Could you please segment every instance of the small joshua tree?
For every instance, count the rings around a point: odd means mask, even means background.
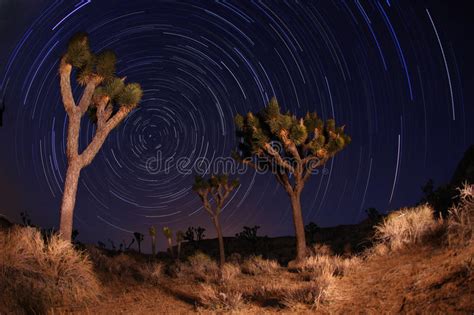
[[[163,234],[166,238],[168,243],[168,249],[171,256],[173,257],[172,239],[172,230],[168,227],[164,227],[163,230]]]
[[[289,112],[282,114],[276,98],[272,98],[266,108],[256,113],[249,112],[245,117],[237,114],[235,121],[237,130],[236,135],[239,141],[238,150],[233,154],[236,159],[260,171],[270,170],[289,195],[293,212],[293,218],[297,244],[297,251],[296,264],[302,261],[306,255],[306,245],[303,220],[300,199],[301,193],[305,184],[315,169],[323,165],[338,152],[344,148],[351,142],[351,138],[344,133],[344,126],[337,127],[333,118],[323,122],[316,113],[307,113],[305,117],[298,118]],[[280,144],[281,148],[275,148],[276,143]]]
[[[156,254],[156,228],[153,226],[152,225],[149,229],[149,235],[151,236],[152,242],[152,255],[155,256]]]
[[[141,242],[143,241],[144,237],[144,235],[138,232],[134,232],[134,237],[137,243],[138,247],[139,254],[140,252],[141,254]]]
[[[204,208],[209,214],[216,229],[219,243],[220,264],[221,268],[225,262],[224,241],[221,226],[219,221],[219,217],[226,200],[234,189],[239,186],[238,180],[229,181],[228,176],[226,175],[212,175],[208,180],[204,180],[201,176],[196,176],[194,186],[193,184],[193,189],[200,197],[203,204]],[[211,196],[214,202],[211,205]]]
[[[176,233],[177,252],[177,256],[178,260],[180,259],[181,247],[181,245],[184,240],[185,234],[180,230],[179,229]]]
[[[311,222],[305,226],[305,232],[306,236],[310,239],[310,244],[314,243],[316,234],[318,232],[319,228],[314,222]]]
[[[253,243],[257,241],[258,239],[257,233],[260,228],[260,226],[256,225],[254,227],[250,227],[246,226],[243,227],[243,231],[236,234],[236,237],[237,239],[249,241]]]
[[[195,228],[196,238],[198,242],[202,241],[205,237],[205,234],[204,234],[206,230],[205,228],[198,226],[199,227]]]
[[[125,78],[119,78],[115,76],[116,55],[110,51],[105,51],[96,55],[90,49],[87,34],[80,33],[71,38],[66,53],[62,56],[59,66],[60,86],[63,104],[68,117],[68,125],[66,151],[68,163],[60,215],[60,235],[64,239],[70,242],[73,224],[73,214],[76,198],[78,183],[81,170],[90,164],[104,143],[110,132],[137,106],[141,99],[142,93],[140,85],[135,83],[125,84]],[[93,139],[83,151],[79,154],[79,141],[81,118],[87,113],[96,126],[96,130]],[[78,103],[74,100],[71,83],[71,76],[74,68],[77,83],[84,88],[82,96]]]
[[[188,241],[189,242],[194,242],[195,238],[195,231],[194,227],[188,227],[184,235],[184,240]]]

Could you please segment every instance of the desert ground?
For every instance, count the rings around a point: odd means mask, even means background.
[[[294,238],[274,238],[260,237],[248,242],[227,237],[227,262],[220,269],[217,260],[217,241],[213,239],[183,243],[180,258],[163,252],[153,257],[133,250],[114,251],[91,245],[72,245],[53,235],[45,238],[36,228],[10,224],[3,219],[0,241],[1,255],[0,260],[1,314],[166,314],[212,313],[263,314],[277,313],[358,314],[471,314],[474,310],[474,245],[472,233],[473,205],[473,186],[465,186],[460,204],[452,209],[446,219],[436,218],[428,204],[399,210],[375,221],[367,220],[358,225],[320,229],[312,237],[317,241],[308,246],[309,255],[300,266],[290,269],[285,265],[294,253]]]

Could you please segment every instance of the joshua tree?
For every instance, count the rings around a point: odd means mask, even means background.
[[[381,220],[382,216],[376,208],[372,207],[369,208],[365,210],[365,211],[367,215],[369,220],[373,222],[379,222],[377,221]]]
[[[196,238],[198,242],[202,241],[205,237],[205,234],[204,234],[206,230],[205,228],[198,226],[200,227],[195,228]]]
[[[243,227],[243,231],[239,233],[236,233],[236,238],[242,240],[251,241],[249,242],[255,243],[258,239],[257,232],[258,234],[258,229],[260,229],[260,226],[256,225],[254,227],[250,227],[246,226]]]
[[[28,211],[24,210],[26,211],[20,213],[21,218],[24,226],[32,226],[31,220],[29,215]]]
[[[163,234],[166,238],[168,243],[168,249],[170,253],[170,254],[173,258],[172,238],[172,230],[168,227],[164,227],[163,230]]]
[[[344,126],[336,127],[334,119],[329,119],[324,123],[316,113],[307,113],[305,117],[299,118],[289,112],[284,114],[280,112],[280,107],[276,98],[272,98],[267,107],[257,113],[250,112],[244,117],[240,115],[235,116],[236,130],[236,135],[239,141],[238,150],[233,154],[236,159],[260,171],[269,170],[275,175],[277,180],[289,195],[293,212],[293,218],[297,244],[297,255],[295,263],[300,262],[306,255],[306,246],[303,220],[300,199],[301,193],[305,184],[315,169],[323,165],[338,152],[347,146],[352,139],[344,133]]]
[[[189,242],[193,242],[195,239],[195,231],[193,227],[188,227],[184,235],[184,240],[188,241]]]
[[[180,230],[176,232],[176,236],[177,250],[177,256],[178,260],[180,259],[181,247],[181,243],[183,242],[185,234],[184,236],[184,233]]]
[[[153,226],[152,225],[149,229],[149,235],[151,236],[152,242],[152,255],[155,256],[156,254],[156,228]]]
[[[310,240],[310,244],[314,243],[316,234],[318,232],[319,228],[314,222],[311,222],[305,226],[305,231],[306,235]]]
[[[122,251],[126,251],[130,250],[131,246],[134,244],[135,240],[135,238],[132,238],[129,244],[127,246],[127,243],[124,239],[120,245],[120,248],[124,250]]]
[[[220,264],[221,268],[225,262],[224,240],[219,219],[222,209],[226,200],[234,189],[239,186],[238,180],[229,181],[228,176],[226,175],[212,175],[208,180],[204,180],[201,176],[196,176],[194,186],[193,184],[193,189],[200,197],[203,204],[204,208],[209,214],[216,229],[219,243]],[[214,204],[211,204],[210,197],[212,197]]]
[[[140,254],[141,252],[141,242],[143,241],[144,237],[144,235],[138,232],[134,232],[134,237],[138,245],[138,250]]]
[[[60,232],[62,238],[70,241],[73,223],[73,212],[75,204],[79,177],[82,169],[90,164],[104,143],[109,134],[137,105],[141,101],[142,93],[140,85],[135,83],[125,84],[125,78],[119,78],[115,76],[115,68],[116,58],[114,53],[110,51],[105,51],[95,55],[90,49],[87,35],[80,33],[71,38],[66,52],[60,60],[59,70],[62,101],[68,117],[68,125],[66,151],[68,164],[61,207]],[[96,130],[93,139],[83,151],[79,154],[79,139],[81,118],[87,113],[96,126]],[[75,69],[77,83],[84,88],[82,96],[77,104],[73,97],[71,82],[71,75]]]

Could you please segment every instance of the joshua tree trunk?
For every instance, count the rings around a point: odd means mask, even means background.
[[[218,216],[214,216],[213,218],[213,222],[215,226],[217,233],[219,244],[220,265],[221,267],[225,264],[225,260],[224,241],[221,227],[220,225]]]
[[[152,236],[152,255],[155,256],[156,254],[156,237]]]
[[[72,235],[73,223],[73,212],[75,204],[78,184],[81,167],[78,162],[71,162],[68,166],[64,188],[64,192],[62,202],[60,216],[60,234],[62,238],[66,240],[70,240]]]
[[[177,257],[178,261],[180,259],[181,247],[181,242],[178,242],[177,247]]]
[[[295,231],[296,239],[296,246],[297,252],[296,259],[296,263],[300,262],[305,258],[306,254],[306,242],[305,237],[304,224],[302,214],[300,199],[300,193],[294,192],[289,194],[290,196],[293,215],[293,219]]]
[[[174,256],[174,253],[172,243],[172,239],[170,238],[168,238],[168,248],[170,255],[173,259]]]

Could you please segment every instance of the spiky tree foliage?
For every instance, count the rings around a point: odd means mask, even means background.
[[[140,254],[141,252],[141,242],[143,241],[144,237],[144,235],[142,233],[138,232],[134,232],[134,237],[138,245],[138,249]]]
[[[173,256],[172,239],[172,234],[173,236],[172,230],[168,227],[163,227],[163,234],[167,240],[168,244],[168,249],[171,256]]]
[[[75,204],[78,182],[81,170],[90,164],[102,146],[110,132],[138,105],[142,96],[142,91],[139,84],[133,83],[125,84],[125,78],[116,78],[115,73],[116,55],[110,51],[106,51],[96,54],[91,51],[87,34],[79,33],[70,39],[66,53],[61,58],[59,68],[61,94],[64,107],[68,116],[67,145],[66,149],[68,165],[61,208],[60,233],[65,240],[70,240],[73,226],[73,212]],[[79,153],[79,138],[81,119],[86,113],[96,125],[96,129],[93,139],[83,151]],[[82,96],[78,102],[73,98],[71,83],[71,76],[74,68],[77,83],[84,88]]]
[[[301,211],[300,196],[305,184],[315,169],[323,165],[338,152],[344,148],[351,142],[351,138],[344,133],[344,126],[337,127],[333,119],[329,119],[324,122],[315,112],[307,113],[304,117],[298,118],[290,112],[282,113],[276,98],[272,98],[266,108],[256,113],[249,112],[246,116],[236,115],[235,120],[237,137],[239,141],[238,149],[233,156],[239,161],[245,163],[258,170],[269,170],[275,175],[277,180],[284,188],[290,197],[293,211],[293,217],[297,241],[297,257],[296,262],[300,262],[306,255],[306,246],[303,220]]]
[[[149,234],[152,240],[152,255],[155,256],[156,254],[156,228],[153,226],[152,225],[149,229]]]
[[[181,245],[185,238],[185,235],[183,231],[179,230],[176,233],[177,252],[177,258],[180,259],[181,249]]]
[[[200,176],[196,176],[193,189],[199,196],[203,204],[204,209],[208,212],[216,229],[219,243],[220,266],[224,266],[225,260],[224,241],[221,226],[219,221],[219,217],[226,200],[232,191],[239,186],[239,181],[236,179],[230,181],[227,175],[212,175],[207,180]]]

